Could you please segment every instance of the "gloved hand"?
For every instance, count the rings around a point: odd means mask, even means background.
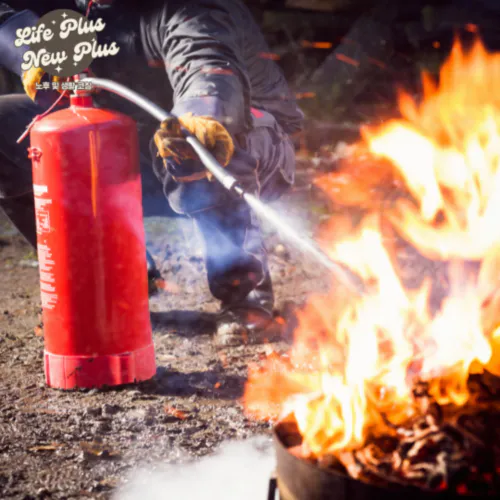
[[[212,117],[204,116],[194,116],[190,113],[178,117],[172,117],[168,118],[162,122],[160,127],[155,134],[154,140],[159,152],[160,156],[165,159],[171,158],[180,163],[182,160],[198,158],[196,153],[186,141],[181,130],[182,126],[198,139],[215,157],[222,166],[228,165],[234,153],[234,144],[231,135],[222,124]]]
[[[42,107],[46,108],[53,104],[63,90],[56,90],[52,89],[52,82],[60,82],[66,80],[56,76],[50,77],[43,69],[34,67],[23,73],[22,78],[22,82],[26,93],[31,99]],[[39,93],[36,88],[36,85],[45,81],[49,82],[50,86],[50,90],[41,90]]]
[[[27,95],[34,101],[36,97],[37,92],[36,85],[42,83],[42,80],[47,81],[51,84],[53,82],[59,82],[60,78],[56,76],[50,77],[45,73],[44,69],[32,67],[28,71],[24,72],[22,76],[22,80],[23,86]]]

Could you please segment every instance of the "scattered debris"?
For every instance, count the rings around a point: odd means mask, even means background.
[[[108,416],[110,416],[118,414],[122,410],[121,406],[120,406],[116,404],[111,404],[105,403],[102,407],[102,414]]]
[[[58,443],[53,443],[45,445],[40,445],[33,447],[29,448],[28,450],[33,452],[48,451],[55,451],[63,447],[65,445]]]
[[[113,450],[102,443],[93,441],[95,442],[80,442],[80,446],[82,450],[84,459],[100,458],[101,459],[117,459],[121,456],[118,452]]]
[[[166,414],[175,418],[179,420],[185,420],[189,417],[187,413],[176,408],[171,406],[164,406],[164,410]]]

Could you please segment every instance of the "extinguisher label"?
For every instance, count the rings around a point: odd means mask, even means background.
[[[54,270],[55,262],[50,247],[45,243],[41,243],[39,238],[39,242],[37,246],[39,263],[40,283],[42,308],[47,309],[54,309],[58,301],[58,296],[56,292]],[[37,236],[41,236],[51,232],[50,207],[52,200],[44,195],[48,195],[48,186],[34,184],[36,223]]]
[[[52,200],[35,197],[36,224],[37,235],[42,235],[51,231],[50,220],[50,214],[48,208],[48,206],[52,204]]]
[[[52,257],[52,253],[49,247],[44,244],[38,244],[38,252],[40,276],[41,297],[42,307],[46,309],[53,309],[57,303],[58,296],[57,295],[54,284],[55,280],[53,271],[55,263]]]

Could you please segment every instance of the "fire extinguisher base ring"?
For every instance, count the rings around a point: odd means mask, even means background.
[[[59,355],[44,351],[44,357],[45,373],[47,385],[52,388],[68,390],[73,389],[83,389],[102,388],[108,386],[121,386],[151,379],[156,374],[156,366],[154,345],[151,344],[143,348],[130,352],[118,354],[90,356],[73,356]]]

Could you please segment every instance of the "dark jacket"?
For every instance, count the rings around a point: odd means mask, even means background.
[[[101,43],[117,41],[121,49],[117,56],[101,60],[95,60],[92,67],[99,76],[114,79],[147,95],[162,93],[172,101],[159,103],[170,106],[177,115],[192,111],[195,115],[210,115],[224,122],[232,133],[237,134],[250,130],[252,121],[250,111],[252,107],[269,111],[288,134],[300,130],[303,117],[279,67],[269,57],[269,50],[260,29],[243,3],[238,0],[220,0],[164,1],[138,2],[134,8],[128,6],[130,0],[120,6],[118,0],[113,7],[93,12],[92,16],[104,18],[108,26],[99,38]],[[15,47],[8,44],[2,36],[2,31],[17,14],[0,2],[0,30],[0,64],[4,64]],[[42,2],[45,12],[58,8],[69,1]],[[33,0],[31,8],[41,14],[39,1]],[[156,66],[166,70],[167,79],[164,72],[147,70]],[[80,7],[86,1],[76,0]]]

